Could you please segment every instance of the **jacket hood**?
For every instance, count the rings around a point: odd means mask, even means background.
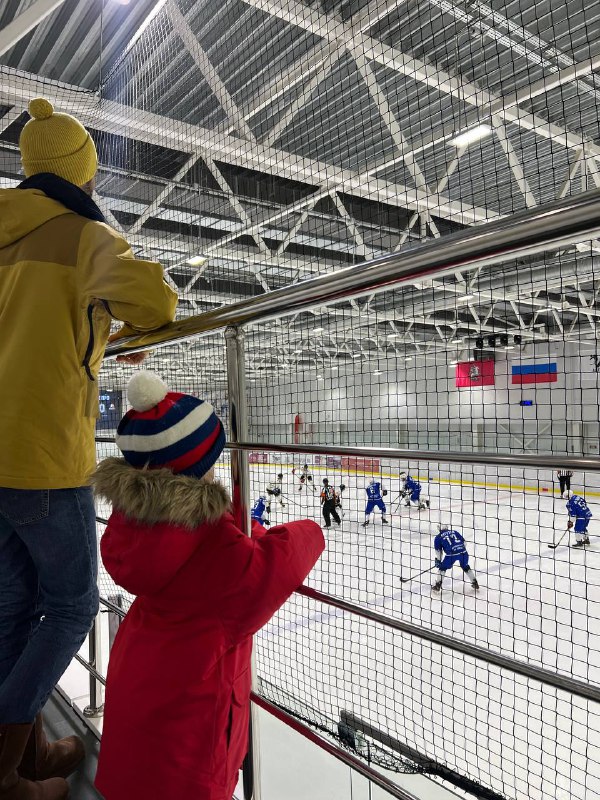
[[[122,458],[108,458],[100,464],[92,478],[92,483],[98,496],[111,502],[114,510],[139,523],[152,526],[161,523],[184,527],[192,530],[205,523],[216,523],[230,508],[231,502],[226,489],[217,482],[205,483],[196,478],[175,474],[167,469],[146,470],[134,468]]]
[[[38,189],[15,189],[0,189],[0,248],[10,245],[27,235],[42,225],[54,218],[66,214],[73,213],[62,204],[50,198]]]
[[[134,595],[147,596],[155,594],[168,585],[178,572],[202,544],[206,535],[215,536],[215,530],[202,530],[201,526],[217,523],[230,509],[230,500],[225,488],[217,483],[203,483],[198,479],[174,474],[169,470],[141,470],[133,468],[123,458],[109,458],[100,464],[92,479],[96,495],[113,503],[113,512],[101,541],[101,549],[104,565],[115,582]]]

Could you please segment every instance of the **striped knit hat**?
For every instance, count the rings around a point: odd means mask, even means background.
[[[167,385],[154,372],[140,371],[134,375],[128,383],[127,396],[132,407],[121,420],[117,430],[116,443],[128,463],[137,468],[167,468],[173,472],[200,478],[215,464],[224,448],[225,434],[222,424],[210,404],[187,394],[169,392]]]

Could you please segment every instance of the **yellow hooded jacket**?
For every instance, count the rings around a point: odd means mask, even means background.
[[[95,467],[95,425],[98,412],[97,378],[109,333],[111,317],[125,322],[135,330],[144,331],[159,327],[173,320],[178,296],[165,284],[160,264],[135,259],[126,241],[107,225],[80,216],[36,189],[0,189],[0,487],[23,489],[59,489],[85,485]]]

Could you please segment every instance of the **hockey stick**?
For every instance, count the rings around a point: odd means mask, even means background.
[[[563,533],[560,538],[558,542],[554,543],[553,543],[549,545],[550,549],[555,549],[559,547],[565,536],[568,532],[569,532],[570,528],[567,528]]]
[[[282,493],[281,497],[284,500],[288,503],[291,503],[299,507],[302,507],[301,504],[291,498],[287,496]]]
[[[429,568],[407,578],[404,578],[400,577],[400,581],[403,583],[406,583],[411,581],[426,573],[428,573],[437,567],[434,564],[433,566]]]

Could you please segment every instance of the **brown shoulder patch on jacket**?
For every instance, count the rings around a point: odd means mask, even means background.
[[[97,496],[111,502],[114,509],[137,521],[151,525],[164,522],[193,529],[203,523],[216,523],[226,512],[231,510],[231,501],[226,489],[219,482],[205,483],[198,479],[173,473],[167,469],[150,470],[134,468],[121,458],[109,458],[100,463],[91,481]]]
[[[9,266],[22,262],[54,263],[68,267],[75,267],[77,263],[81,232],[89,220],[75,213],[65,213],[46,222],[20,239],[9,245],[0,249],[0,266]]]

